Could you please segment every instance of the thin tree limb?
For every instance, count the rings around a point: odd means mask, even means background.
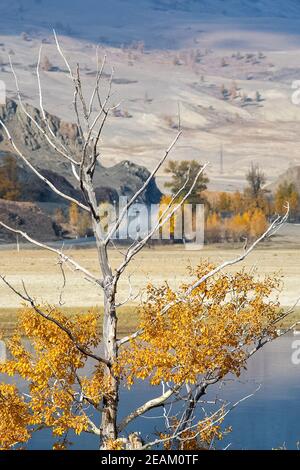
[[[27,233],[17,229],[15,229],[0,221],[0,226],[11,232],[18,234],[34,245],[59,255],[60,259],[68,263],[74,267],[76,271],[80,271],[91,280],[97,284],[103,287],[103,281],[99,279],[89,271],[74,260],[65,254],[60,250],[54,248],[50,246],[36,240],[29,236]]]
[[[64,325],[58,320],[43,312],[36,304],[34,300],[28,293],[23,282],[23,286],[25,293],[25,295],[19,291],[2,275],[0,275],[0,279],[17,295],[24,301],[29,303],[34,310],[38,314],[45,319],[53,323],[61,329],[69,338],[73,343],[77,350],[86,356],[91,358],[108,366],[111,364],[106,359],[99,356],[85,349],[85,347],[79,344],[76,340],[72,332]]]
[[[265,239],[270,237],[276,233],[279,229],[286,221],[288,217],[289,213],[289,207],[287,207],[287,210],[284,216],[278,216],[263,234],[251,244],[247,250],[237,257],[227,261],[219,265],[208,273],[200,278],[185,291],[181,297],[167,304],[161,311],[160,315],[164,315],[175,305],[182,302],[198,287],[203,283],[227,267],[237,264],[244,260],[255,248],[255,247]],[[142,334],[143,330],[141,329],[130,335],[123,338],[118,341],[118,345],[119,347],[136,338]]]
[[[61,191],[49,180],[38,171],[29,161],[19,149],[16,145],[7,127],[0,118],[0,124],[3,128],[7,136],[8,140],[14,149],[24,162],[36,176],[49,186],[52,191],[60,196],[65,199],[69,201],[74,203],[83,209],[89,212],[89,208],[76,199],[66,194]]]
[[[128,209],[129,209],[148,186],[150,182],[164,162],[173,148],[176,144],[182,133],[180,130],[168,148],[163,156],[150,174],[149,176],[142,186],[134,195],[124,208],[121,214],[118,218],[115,224],[111,229],[106,237],[105,241],[106,245],[112,237],[114,233],[118,230],[123,219],[127,213]]]

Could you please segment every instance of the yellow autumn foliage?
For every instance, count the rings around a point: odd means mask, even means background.
[[[215,266],[205,262],[195,269],[190,269],[191,281],[181,285],[179,290],[174,291],[166,284],[160,287],[148,285],[146,299],[140,308],[142,333],[125,347],[120,348],[118,360],[113,366],[113,374],[130,386],[140,379],[149,381],[149,385],[158,385],[163,381],[178,387],[197,383],[208,374],[220,380],[229,373],[239,376],[247,361],[249,348],[263,336],[271,339],[276,336],[276,322],[281,312],[275,296],[280,287],[280,279],[270,276],[260,280],[243,270],[233,274],[221,272],[203,282],[186,296],[187,290]],[[28,392],[24,397],[15,385],[0,383],[0,449],[20,448],[25,446],[32,433],[38,429],[50,428],[57,440],[53,446],[55,450],[65,449],[67,432],[71,430],[78,435],[89,430],[88,406],[100,414],[103,400],[108,401],[112,394],[110,382],[103,365],[99,362],[90,377],[86,377],[82,371],[88,358],[82,351],[94,351],[101,341],[96,313],[68,317],[56,308],[44,305],[43,310],[49,317],[45,319],[32,308],[25,308],[21,314],[18,329],[7,345],[11,358],[0,365],[0,373],[13,377],[18,376],[27,382]],[[221,439],[223,434],[221,427],[222,415],[217,419],[204,416],[193,429],[185,430],[184,449],[203,448],[213,439]],[[124,441],[118,437],[105,445],[114,450],[123,448]],[[166,448],[171,440],[166,434],[165,441]],[[66,333],[66,329],[72,333],[72,338]]]
[[[79,371],[85,364],[88,357],[79,351],[74,343],[58,325],[37,314],[34,310],[27,308],[22,312],[17,333],[6,343],[12,359],[0,364],[0,373],[10,376],[19,376],[27,382],[29,390],[27,401],[22,398],[16,387],[6,384],[0,384],[0,448],[10,448],[27,441],[34,429],[46,427],[51,428],[54,436],[63,436],[68,430],[72,430],[79,435],[88,428],[88,418],[80,404],[79,383],[86,400],[90,400],[97,406],[105,394],[109,394],[109,384],[104,377],[102,366],[97,366],[91,377],[79,377]],[[76,316],[72,318],[67,317],[57,310],[49,307],[44,308],[53,319],[71,330],[77,344],[91,351],[99,342],[99,333],[97,329],[96,315],[92,313]],[[59,449],[63,444],[55,443],[54,448]],[[30,343],[24,342],[23,337],[29,339]]]
[[[16,443],[21,444],[27,442],[30,436],[28,428],[30,421],[30,416],[28,408],[23,398],[19,394],[16,386],[9,384],[0,384],[0,450],[6,450]]]
[[[280,280],[269,276],[262,280],[255,280],[253,276],[241,270],[235,274],[221,273],[201,284],[181,303],[180,298],[185,298],[185,292],[192,284],[184,284],[177,293],[167,285],[157,288],[149,284],[147,291],[148,297],[141,310],[142,321],[140,326],[143,332],[139,337],[131,341],[130,347],[121,352],[116,370],[125,377],[129,386],[138,379],[149,380],[152,385],[158,385],[163,381],[177,385],[186,383],[193,384],[199,380],[199,376],[204,375],[209,371],[223,377],[230,372],[239,375],[247,360],[247,349],[264,331],[271,336],[275,335],[275,321],[278,315],[278,302],[270,299],[270,294],[280,288]],[[202,263],[193,273],[195,281],[208,272],[214,266]]]

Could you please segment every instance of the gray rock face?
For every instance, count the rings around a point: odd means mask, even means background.
[[[41,170],[41,172],[60,188],[70,195],[81,198],[79,188],[68,163],[61,158],[45,140],[42,134],[25,114],[17,103],[12,100],[8,100],[6,106],[0,106],[0,116],[7,126],[19,149],[27,156],[31,163]],[[126,196],[131,197],[142,185],[149,175],[148,170],[129,161],[124,161],[112,167],[107,168],[99,164],[95,173],[95,184],[97,196],[100,202],[107,200],[111,202],[120,196]],[[57,196],[50,191],[46,184],[33,175],[26,165],[20,158],[16,156],[20,170],[20,179],[26,183],[26,189],[22,196],[23,200],[50,202],[63,202]],[[56,116],[48,115],[50,125],[56,137],[75,155],[80,151],[81,143],[76,125],[62,121]],[[147,204],[160,202],[161,194],[153,179],[146,191],[140,196],[140,201]],[[7,145],[4,131],[0,127],[0,161],[7,151]],[[40,111],[32,106],[26,105],[27,111],[43,126]]]

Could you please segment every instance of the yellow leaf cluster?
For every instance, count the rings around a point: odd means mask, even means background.
[[[95,346],[99,344],[100,338],[97,329],[97,318],[95,313],[91,313],[68,317],[64,315],[58,310],[46,306],[41,309],[54,321],[44,318],[29,308],[23,310],[20,317],[18,330],[7,345],[11,358],[0,365],[0,373],[10,376],[19,376],[28,383],[28,397],[25,402],[18,393],[17,389],[9,385],[0,384],[0,443],[0,447],[7,448],[13,447],[16,443],[25,442],[29,439],[32,432],[37,428],[50,427],[55,436],[62,436],[69,430],[73,430],[77,435],[88,429],[88,418],[81,403],[90,397],[95,403],[99,403],[103,396],[109,393],[109,384],[104,378],[103,368],[98,365],[90,378],[80,377],[79,373],[87,361],[87,356],[80,351],[76,346],[92,351]],[[75,340],[74,342],[55,322],[68,329]],[[4,400],[7,394],[8,399]],[[11,432],[6,431],[11,428]]]
[[[148,379],[153,386],[163,381],[179,385],[186,383],[194,384],[208,372],[216,374],[221,378],[230,372],[238,376],[245,365],[247,350],[262,334],[271,336],[276,334],[274,322],[280,314],[278,302],[270,299],[272,292],[276,296],[281,281],[274,277],[267,277],[262,280],[255,280],[253,275],[249,274],[243,270],[234,274],[222,273],[202,283],[186,298],[185,291],[213,267],[209,263],[203,263],[193,272],[194,278],[190,284],[183,284],[178,292],[173,291],[167,284],[159,288],[149,285],[146,300],[141,311],[141,327],[143,333],[132,341],[129,347],[120,353],[119,361],[115,368],[117,373],[126,377],[129,387],[138,379]],[[169,306],[163,315],[165,307]]]
[[[30,423],[30,414],[27,405],[21,396],[20,396],[16,386],[9,384],[0,384],[0,450],[6,450],[18,444],[27,442],[30,436],[28,429],[27,429]]]
[[[124,448],[124,442],[120,439],[112,440],[114,439],[109,439],[106,441],[105,450],[123,450]]]

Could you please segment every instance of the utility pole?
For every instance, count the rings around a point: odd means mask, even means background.
[[[223,144],[221,144],[220,149],[220,174],[223,174],[224,170],[224,165],[223,150]]]

